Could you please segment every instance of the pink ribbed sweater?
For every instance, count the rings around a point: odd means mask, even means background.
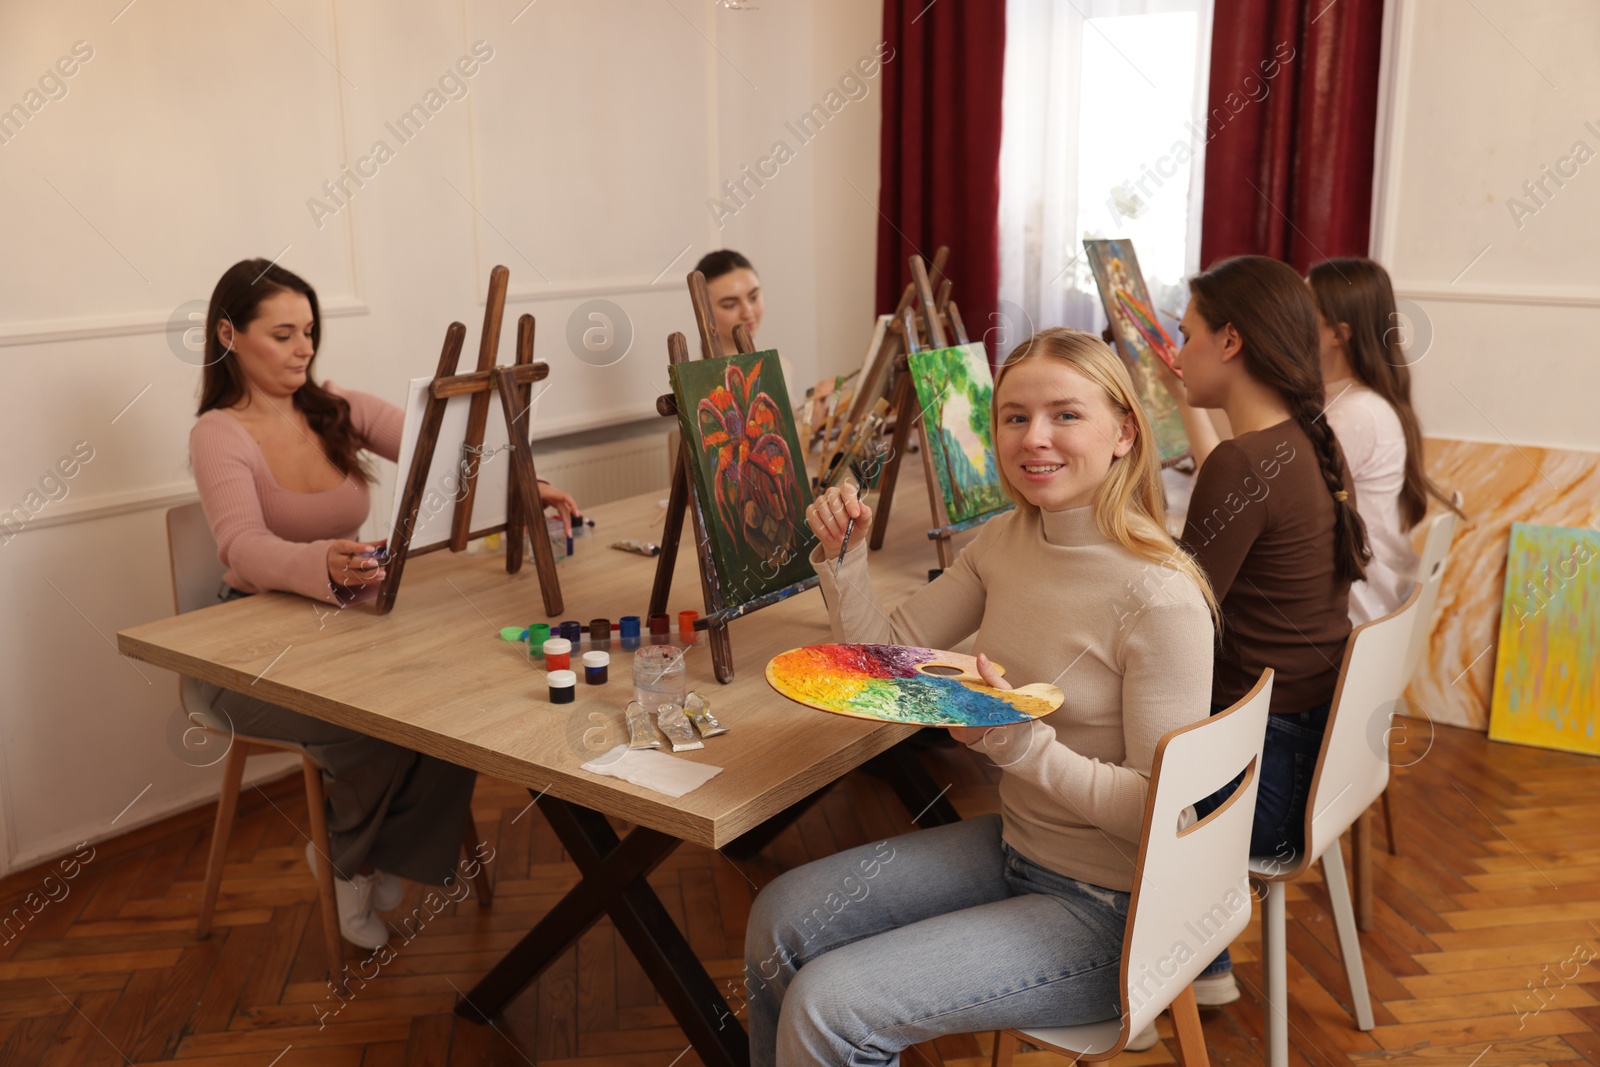
[[[281,488],[273,477],[262,450],[243,424],[226,410],[210,410],[200,417],[190,434],[191,460],[200,498],[230,585],[246,592],[287,591],[329,603],[341,603],[327,572],[327,554],[332,540],[355,540],[371,508],[368,484],[352,475],[333,489],[316,493],[294,492]],[[390,461],[397,461],[404,418],[402,410],[374,395],[324,385],[349,401],[354,429],[372,451]]]

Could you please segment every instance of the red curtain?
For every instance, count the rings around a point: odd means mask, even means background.
[[[981,338],[992,322],[998,299],[999,269],[998,239],[999,175],[1006,3],[995,0],[884,0],[884,41],[895,50],[883,67],[881,157],[876,285],[879,313],[893,311],[909,278],[908,258],[918,252],[930,261],[941,243],[951,248],[946,274],[953,282],[952,296],[974,341]]]
[[[1282,259],[1301,271],[1327,257],[1368,254],[1383,0],[1223,0],[1215,6],[1210,70],[1201,259],[1203,267],[1229,255],[1255,253]]]

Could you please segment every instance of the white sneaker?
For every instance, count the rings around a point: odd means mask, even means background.
[[[1232,970],[1220,974],[1199,977],[1192,983],[1197,1005],[1204,1007],[1220,1007],[1237,1001],[1240,997],[1240,992]]]
[[[347,880],[335,874],[333,881],[338,908],[340,931],[344,939],[362,948],[373,950],[388,943],[389,930],[386,924],[374,914],[374,898],[379,876],[357,875]],[[307,861],[315,876],[318,868],[316,851],[313,843],[308,841],[306,852]],[[391,879],[399,890],[404,890],[396,877],[384,876]]]
[[[387,911],[398,907],[402,901],[404,892],[404,881],[397,876],[377,869],[373,875],[372,907],[376,911]]]
[[[1143,1030],[1132,1036],[1124,1047],[1124,1051],[1142,1052],[1153,1048],[1160,1040],[1156,1026],[1154,1021]]]

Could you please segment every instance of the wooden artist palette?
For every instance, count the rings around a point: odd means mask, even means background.
[[[1025,722],[1054,712],[1063,703],[1063,691],[1049,683],[1037,683],[1012,690],[993,689],[978,675],[975,657],[924,648],[874,644],[830,644],[804,647],[780,654],[767,664],[766,679],[778,693],[794,701],[827,712],[877,721],[943,727],[972,726],[986,727]]]

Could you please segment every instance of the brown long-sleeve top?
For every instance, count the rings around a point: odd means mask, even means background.
[[[1228,706],[1245,695],[1268,666],[1275,671],[1270,710],[1276,713],[1299,713],[1331,701],[1351,626],[1347,611],[1349,584],[1335,574],[1334,502],[1321,474],[1312,442],[1293,419],[1221,442],[1201,466],[1189,505],[1182,540],[1209,578],[1224,617],[1213,676],[1212,704]]]

